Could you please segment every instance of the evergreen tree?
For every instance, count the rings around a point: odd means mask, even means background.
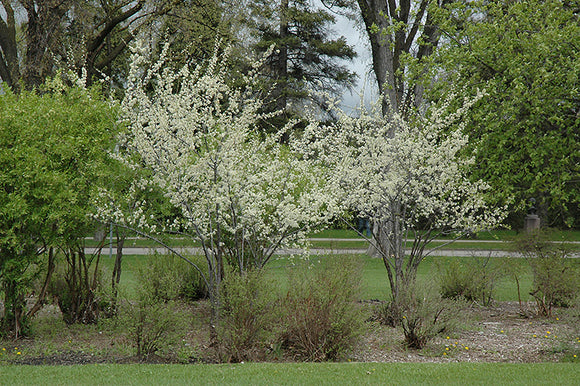
[[[336,21],[333,15],[322,9],[316,9],[309,0],[280,0],[276,3],[264,0],[257,0],[251,4],[253,29],[257,40],[255,47],[260,52],[264,52],[273,45],[275,49],[268,64],[266,87],[270,90],[270,99],[265,108],[271,111],[280,110],[285,112],[284,120],[295,114],[296,110],[309,96],[309,89],[327,92],[335,96],[352,85],[356,75],[345,66],[340,60],[352,60],[357,55],[343,36],[333,40],[331,26]],[[319,107],[324,108],[324,100],[315,100]]]

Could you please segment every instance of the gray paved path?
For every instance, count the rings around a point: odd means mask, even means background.
[[[489,240],[467,239],[459,239],[461,240],[456,240],[452,243],[459,243],[457,244],[466,243],[504,243],[508,244],[511,241],[497,240]],[[339,238],[341,239],[333,238],[310,238],[309,241],[345,241],[349,242],[364,241],[364,239],[360,238]],[[554,243],[575,244],[580,244],[580,241],[553,241]],[[431,241],[440,243],[447,242],[451,240],[443,239],[435,239]],[[408,242],[412,242],[412,239],[407,239]]]

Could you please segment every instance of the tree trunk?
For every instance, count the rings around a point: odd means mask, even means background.
[[[18,60],[16,33],[16,26],[15,22],[14,11],[11,5],[10,1],[2,0],[2,4],[6,15],[6,21],[0,18],[0,77],[11,89],[17,89],[20,76],[20,68]]]
[[[406,118],[412,102],[415,106],[422,101],[423,88],[418,84],[405,84],[405,64],[400,62],[405,55],[410,54],[420,61],[433,53],[440,36],[439,28],[435,24],[432,16],[428,11],[429,0],[357,0],[371,46],[374,72],[379,90],[384,96],[382,104],[382,111],[385,118],[390,119],[396,114],[401,114]],[[393,299],[397,299],[402,285],[410,285],[406,282],[412,279],[412,275],[405,274],[404,267],[405,256],[402,226],[400,215],[401,203],[396,200],[386,204],[386,221],[380,221],[374,224],[374,241],[367,252],[370,256],[376,256],[378,252],[385,258],[393,260],[394,270],[390,276]],[[438,0],[437,6],[444,6],[450,0]],[[395,125],[387,135],[391,137],[395,136]],[[380,252],[374,249],[373,244],[381,246]],[[377,241],[376,235],[383,239]]]
[[[112,289],[111,310],[113,314],[117,314],[117,307],[118,287],[120,280],[122,270],[122,266],[123,248],[126,237],[125,233],[121,233],[117,228],[117,249],[112,277],[111,287]]]
[[[38,296],[37,301],[30,311],[28,312],[27,317],[33,317],[37,311],[38,311],[43,307],[48,289],[53,273],[55,269],[55,259],[54,248],[50,246],[49,251],[47,273],[44,281],[43,286]]]
[[[24,315],[25,301],[24,296],[19,289],[17,281],[8,279],[4,279],[3,287],[4,297],[4,315],[1,326],[4,333],[11,332],[15,340],[21,336],[22,320]]]
[[[27,12],[26,47],[24,65],[22,73],[22,78],[26,87],[32,89],[42,84],[48,76],[52,75],[54,71],[54,58],[58,53],[62,54],[62,46],[61,42],[63,21],[69,7],[68,1],[64,0],[56,1],[45,0],[41,2],[29,1],[21,2]]]
[[[373,62],[373,70],[376,76],[378,88],[385,96],[383,103],[383,114],[388,117],[396,113],[405,113],[411,104],[417,105],[422,102],[423,87],[418,84],[406,84],[404,75],[405,67],[401,60],[405,55],[410,54],[420,61],[432,54],[440,39],[440,31],[434,20],[433,16],[428,11],[429,0],[357,0],[371,46]],[[451,0],[438,0],[437,5],[442,8]],[[399,28],[402,24],[406,28]]]

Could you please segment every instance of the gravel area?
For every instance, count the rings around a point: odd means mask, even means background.
[[[380,325],[376,322],[372,333],[366,334],[361,345],[354,354],[352,360],[368,362],[500,362],[525,363],[559,361],[567,356],[571,359],[576,355],[580,358],[580,324],[577,315],[565,314],[562,318],[556,317],[550,319],[533,317],[533,303],[523,305],[523,313],[517,302],[501,302],[492,307],[473,307],[465,311],[465,327],[449,336],[437,337],[422,350],[406,349],[402,343],[404,338],[400,330]]]

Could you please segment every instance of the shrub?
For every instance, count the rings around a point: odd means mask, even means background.
[[[559,245],[549,242],[545,234],[539,232],[523,235],[516,243],[516,247],[524,256],[531,267],[533,278],[532,289],[529,294],[535,298],[538,314],[547,317],[551,317],[553,307],[558,306],[566,307],[574,302],[580,288],[579,269],[569,258],[569,251]]]
[[[150,259],[147,265],[139,271],[139,282],[145,293],[153,299],[167,302],[172,300],[183,299],[194,301],[207,297],[207,288],[199,272],[190,264],[177,257],[170,255],[161,255],[155,254]],[[200,267],[207,267],[206,263],[201,261],[202,257],[192,255],[191,259]]]
[[[0,338],[11,337],[9,338],[17,339],[31,335],[31,317],[27,314],[30,312],[27,308],[27,298],[36,291],[37,283],[42,266],[38,264],[33,264],[24,260],[17,261],[13,260],[1,264],[0,271]]]
[[[157,301],[143,294],[138,301],[134,303],[124,303],[121,309],[121,318],[123,325],[127,326],[128,337],[130,341],[135,348],[137,357],[144,358],[163,350],[173,344],[177,339],[177,335],[180,329],[181,324],[181,320],[178,315],[176,303],[172,301],[166,303]]]
[[[267,340],[271,338],[273,325],[279,319],[274,316],[276,298],[272,283],[265,279],[262,272],[258,270],[241,275],[232,273],[222,284],[220,303],[221,307],[220,314],[220,322],[217,330],[221,360],[228,362],[237,362],[260,359],[266,352]]]
[[[30,331],[30,320],[26,316],[26,285],[22,285],[16,280],[12,280],[4,278],[1,283],[0,288],[0,295],[3,295],[4,301],[0,300],[0,338],[10,337],[17,338],[28,335]]]
[[[407,287],[400,295],[398,304],[402,315],[398,323],[402,327],[405,338],[405,343],[409,348],[420,349],[436,336],[444,332],[450,332],[455,328],[459,318],[458,312],[459,308],[458,302],[443,298],[435,291],[431,288],[425,287],[416,284],[412,287]]]
[[[312,265],[301,264],[290,272],[288,292],[283,300],[284,328],[281,338],[282,347],[288,349],[290,353],[301,359],[311,361],[337,360],[352,348],[362,331],[363,316],[356,302],[359,291],[361,275],[360,263],[353,257],[327,257]]]
[[[490,305],[493,300],[495,286],[498,280],[502,275],[502,270],[492,262],[490,256],[481,258],[475,256],[466,263],[462,263],[456,260],[451,261],[442,268],[439,265],[440,291],[442,297],[455,300],[463,299],[470,302],[479,302],[485,306]]]
[[[75,323],[90,324],[97,323],[100,315],[102,302],[99,296],[102,292],[102,271],[98,264],[98,257],[96,263],[93,262],[94,256],[87,257],[82,253],[71,253],[64,258],[60,263],[60,267],[55,270],[48,288],[48,293],[57,300],[59,308],[62,313],[64,322],[69,325]]]

